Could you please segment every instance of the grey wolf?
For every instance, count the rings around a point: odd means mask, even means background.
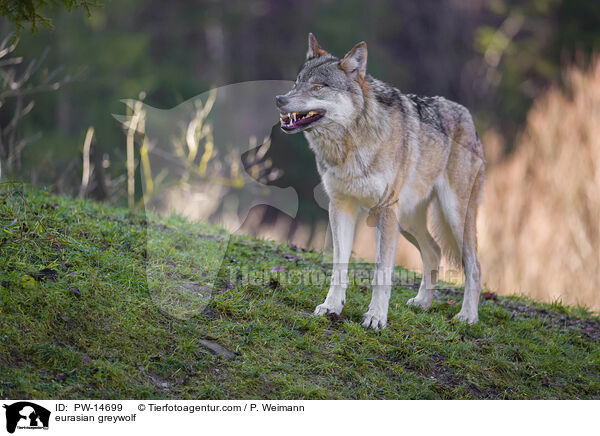
[[[465,107],[441,97],[421,97],[402,93],[397,89],[367,74],[367,46],[365,42],[357,43],[341,60],[324,50],[313,35],[309,34],[308,52],[292,89],[287,94],[276,96],[282,130],[287,133],[303,132],[316,158],[316,164],[329,200],[329,214],[333,243],[333,268],[330,288],[324,302],[316,307],[314,315],[340,314],[345,303],[348,280],[348,262],[351,255],[356,219],[360,209],[367,209],[375,228],[376,255],[372,285],[372,299],[363,319],[363,327],[377,329],[386,327],[398,231],[420,250],[423,263],[423,275],[417,295],[406,303],[427,310],[431,306],[442,252],[438,243],[451,261],[465,269],[464,302],[456,318],[469,324],[477,322],[481,284],[476,237],[476,215],[484,178],[485,161],[482,147],[469,112]],[[429,232],[428,220],[436,237]]]

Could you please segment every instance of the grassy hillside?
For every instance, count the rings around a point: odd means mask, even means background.
[[[221,291],[202,302],[204,270],[215,260],[216,243],[228,236],[221,230],[177,218],[161,219],[89,202],[70,199],[6,183],[0,189],[0,398],[169,398],[220,399],[263,398],[274,399],[367,398],[600,398],[600,319],[580,308],[539,304],[520,298],[504,298],[489,294],[482,299],[479,324],[472,327],[450,321],[459,309],[463,294],[452,289],[440,290],[441,296],[427,313],[404,305],[416,290],[395,285],[387,329],[379,332],[363,330],[359,323],[371,296],[366,286],[350,287],[346,306],[340,318],[316,318],[310,315],[326,294],[322,286],[289,286],[272,279],[264,285],[224,283]],[[224,262],[234,265],[251,265],[265,269],[322,268],[320,255],[292,247],[233,235]]]

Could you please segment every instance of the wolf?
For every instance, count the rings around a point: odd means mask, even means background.
[[[461,105],[441,97],[423,97],[407,94],[367,74],[367,44],[359,42],[341,59],[325,51],[311,32],[308,39],[308,50],[293,87],[288,93],[275,97],[280,114],[280,129],[289,134],[302,132],[315,155],[317,168],[329,200],[329,214],[333,244],[333,267],[329,291],[324,302],[315,308],[315,315],[340,314],[345,303],[348,283],[348,268],[357,217],[361,209],[369,210],[369,220],[375,228],[376,255],[372,285],[372,298],[362,324],[366,328],[380,329],[386,327],[398,231],[419,250],[423,264],[423,272],[418,294],[406,303],[426,310],[431,306],[442,252],[455,264],[464,268],[465,278],[463,305],[455,318],[468,324],[477,323],[481,280],[480,264],[477,256],[476,217],[485,175],[485,160],[482,147],[469,111]]]

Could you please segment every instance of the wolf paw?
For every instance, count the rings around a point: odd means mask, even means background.
[[[454,316],[454,319],[459,321],[464,322],[469,325],[470,325],[474,324],[478,322],[478,315],[476,311],[473,315],[473,313],[470,313],[461,309],[459,313]]]
[[[408,300],[406,304],[409,306],[421,307],[424,310],[428,310],[432,303],[432,299],[429,299],[421,298],[418,296]]]
[[[321,316],[332,313],[333,314],[340,315],[341,312],[343,308],[343,304],[337,305],[332,305],[325,303],[322,304],[317,306],[314,312],[315,317],[316,316]]]
[[[387,321],[387,314],[380,314],[376,312],[370,310],[363,315],[363,320],[362,324],[363,328],[372,328],[376,330],[385,328]]]

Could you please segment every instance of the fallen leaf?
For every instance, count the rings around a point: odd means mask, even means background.
[[[453,306],[455,304],[455,300],[452,299],[445,302],[446,305]]]
[[[57,281],[58,273],[56,270],[49,268],[44,268],[38,272],[31,274],[33,278],[38,281],[42,281],[47,280],[51,282],[55,282]]]
[[[489,300],[498,301],[498,298],[497,294],[489,292],[486,292],[482,295],[484,299]]]
[[[67,375],[65,374],[61,374],[63,375],[56,375],[54,378],[55,381],[65,381],[67,379]]]

